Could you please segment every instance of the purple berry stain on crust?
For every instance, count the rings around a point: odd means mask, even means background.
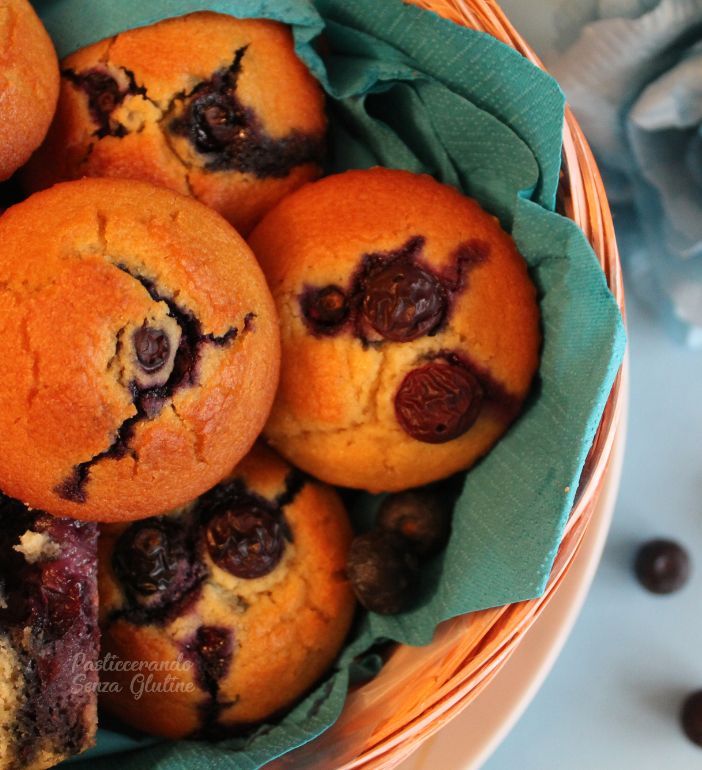
[[[256,112],[242,103],[237,94],[238,79],[242,71],[243,62],[248,46],[236,50],[232,64],[227,68],[215,72],[210,79],[199,83],[190,93],[180,95],[173,100],[173,107],[183,102],[183,112],[171,120],[167,127],[173,134],[186,137],[198,152],[210,158],[204,167],[211,171],[234,170],[255,175],[260,178],[285,178],[294,167],[308,163],[320,163],[324,155],[324,144],[321,137],[306,134],[297,130],[292,130],[282,138],[275,139],[268,134]]]
[[[144,413],[140,412],[124,421],[118,428],[115,439],[107,449],[97,454],[87,461],[76,465],[69,476],[57,485],[54,490],[59,497],[80,504],[85,503],[87,499],[86,487],[89,477],[91,468],[98,463],[105,459],[120,460],[129,453],[129,442],[133,436],[134,426],[137,422],[144,418]]]
[[[220,681],[226,676],[231,665],[235,644],[234,634],[231,630],[223,627],[203,625],[199,627],[194,636],[182,646],[184,654],[193,661],[199,686],[210,696],[199,706],[201,726],[192,737],[197,739],[214,738],[221,729],[217,724],[222,709],[232,703],[220,701]],[[224,738],[228,736],[224,734],[216,737]]]
[[[253,579],[268,574],[277,566],[283,554],[285,546],[285,530],[278,511],[271,506],[262,504],[257,498],[240,497],[233,500],[213,512],[206,525],[206,545],[212,560],[221,568],[240,578]]]
[[[406,433],[421,442],[435,444],[445,443],[462,435],[470,429],[479,415],[485,393],[477,378],[465,366],[445,360],[437,360],[409,371],[400,385],[395,398],[395,409],[397,420]]]
[[[88,102],[88,107],[92,120],[99,126],[94,133],[99,139],[106,136],[123,137],[128,133],[127,129],[121,124],[112,119],[112,113],[124,100],[129,94],[145,94],[145,89],[137,87],[133,73],[126,70],[122,70],[129,84],[125,87],[121,86],[112,74],[105,68],[96,67],[79,73],[69,69],[64,69],[61,74],[77,88],[85,92]]]
[[[443,272],[442,277],[451,293],[461,292],[466,286],[468,275],[473,268],[488,261],[491,249],[488,242],[478,239],[470,239],[457,246],[453,253],[451,262],[447,269]]]
[[[181,330],[180,344],[175,352],[172,371],[164,385],[142,388],[135,383],[130,384],[136,414],[128,418],[117,428],[114,439],[108,448],[74,467],[69,475],[54,488],[57,496],[81,505],[87,501],[86,487],[93,467],[104,460],[119,460],[130,454],[136,458],[129,445],[138,423],[151,419],[158,415],[164,405],[179,389],[197,384],[199,358],[204,345],[223,347],[234,341],[239,333],[238,327],[232,326],[221,336],[210,333],[205,334],[198,318],[177,303],[173,297],[162,292],[153,281],[132,271],[123,264],[114,266],[133,278],[141,284],[155,302],[163,302],[168,306],[170,316],[175,319]],[[143,327],[135,333],[133,341],[137,358],[145,371],[152,372],[161,367],[170,353],[170,342],[163,331],[149,327]],[[248,313],[244,322],[245,331],[249,331],[252,325],[246,321],[256,315]]]
[[[192,643],[187,646],[197,657],[201,676],[205,689],[211,689],[226,675],[231,662],[234,646],[233,634],[231,630],[224,628],[212,626],[200,626]]]
[[[426,238],[414,235],[402,246],[392,251],[369,253],[363,256],[359,269],[351,279],[349,289],[333,284],[320,287],[307,286],[299,297],[304,322],[312,333],[321,336],[333,336],[349,325],[363,345],[378,345],[386,341],[402,343],[437,334],[446,324],[456,295],[466,289],[469,271],[489,258],[490,246],[486,241],[471,239],[458,245],[451,256],[450,263],[440,274],[421,262]]]

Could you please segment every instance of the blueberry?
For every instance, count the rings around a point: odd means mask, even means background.
[[[211,517],[206,526],[206,544],[211,557],[218,566],[238,577],[248,579],[258,578],[272,571],[280,561],[285,547],[285,529],[281,517],[277,511],[269,510],[258,500],[245,498],[226,503]]]
[[[405,342],[436,332],[447,312],[448,296],[440,281],[429,272],[412,263],[402,261],[387,264],[369,274],[363,282],[363,295],[361,310],[364,319],[383,337],[392,341]]]
[[[346,571],[357,598],[366,609],[382,614],[395,614],[407,608],[411,602],[418,582],[418,561],[408,540],[396,533],[376,530],[354,538],[348,554]]]
[[[301,306],[304,318],[313,331],[322,334],[331,334],[338,330],[347,320],[349,313],[349,307],[345,293],[341,288],[335,285],[329,285],[318,289],[308,289],[301,298]]]
[[[166,591],[178,570],[178,562],[184,555],[175,541],[174,534],[165,522],[148,520],[132,525],[123,533],[116,544],[113,556],[113,566],[118,577],[127,588],[143,596],[147,596]]]
[[[689,740],[702,748],[702,689],[689,695],[684,702],[681,711],[680,717],[682,728]]]
[[[124,100],[125,92],[123,92],[116,80],[109,73],[95,70],[81,74],[81,84],[88,97],[89,108],[96,122],[101,123],[105,122],[110,113]]]
[[[663,539],[655,539],[644,544],[639,550],[636,556],[634,567],[636,575],[640,583],[648,590],[657,594],[667,594],[672,593],[680,589],[687,583],[691,569],[689,556],[686,550],[676,542]]]
[[[416,489],[393,494],[385,498],[378,512],[376,525],[379,529],[400,534],[411,543],[415,552],[422,557],[434,555],[443,549],[448,541],[450,533],[451,507],[448,500],[429,490]]]
[[[241,139],[248,129],[247,115],[230,93],[215,93],[204,91],[192,101],[189,109],[190,113],[191,130],[195,145],[199,151],[204,153],[221,152]]]
[[[476,377],[464,366],[446,361],[436,361],[410,371],[403,380],[395,398],[395,409],[397,420],[406,433],[420,442],[436,444],[445,443],[462,435],[470,429],[475,422],[481,410],[483,398],[483,390]]]
[[[163,367],[168,361],[170,352],[170,343],[166,332],[160,329],[144,325],[134,333],[133,340],[138,361],[144,371],[150,373],[157,371]]]

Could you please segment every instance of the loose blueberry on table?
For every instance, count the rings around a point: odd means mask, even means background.
[[[681,589],[688,581],[691,569],[689,554],[681,545],[671,540],[655,539],[644,544],[637,553],[634,565],[636,575],[640,583],[650,592],[658,594],[669,594]]]
[[[681,711],[681,725],[687,737],[694,743],[702,748],[702,689],[689,695],[684,702]]]

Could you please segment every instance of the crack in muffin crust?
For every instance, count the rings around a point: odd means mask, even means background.
[[[313,136],[294,129],[277,139],[270,136],[256,111],[242,103],[237,93],[237,82],[243,68],[243,60],[249,45],[236,49],[231,66],[217,71],[209,79],[199,83],[189,92],[175,95],[165,115],[168,131],[187,138],[194,149],[207,159],[203,167],[210,171],[236,171],[252,174],[261,179],[286,177],[294,167],[308,163],[320,163],[324,155],[324,144],[321,137]]]
[[[62,498],[80,504],[87,501],[87,486],[91,470],[99,463],[105,460],[119,460],[129,455],[137,462],[138,456],[129,446],[139,422],[151,419],[158,415],[167,401],[181,388],[192,387],[197,384],[198,369],[202,348],[207,345],[226,347],[238,337],[239,329],[232,325],[224,334],[204,333],[199,318],[179,304],[172,295],[165,292],[152,280],[132,270],[120,262],[113,266],[131,277],[143,287],[155,303],[164,303],[168,308],[169,316],[175,319],[181,334],[179,344],[173,358],[172,369],[164,384],[143,388],[135,380],[126,384],[130,392],[135,413],[122,422],[109,446],[89,459],[74,466],[70,474],[56,486],[54,491]],[[116,334],[116,356],[123,344],[124,327]],[[104,217],[100,217],[100,236],[103,243],[105,223]],[[246,331],[247,319],[251,320],[256,314],[248,313],[244,320],[244,331]],[[122,369],[117,376],[120,382],[124,374]],[[175,415],[180,419],[174,408]]]
[[[127,520],[153,515],[182,505],[216,483],[248,451],[267,414],[279,372],[279,339],[274,304],[254,256],[241,237],[217,214],[185,196],[135,180],[85,179],[59,185],[22,202],[2,217],[4,279],[0,291],[5,310],[0,321],[0,339],[9,383],[2,393],[3,431],[8,446],[0,480],[7,493],[37,508],[86,520]]]
[[[126,136],[129,130],[126,126],[112,118],[112,114],[125,100],[128,96],[137,95],[147,98],[145,88],[137,85],[134,73],[124,67],[114,68],[126,78],[126,83],[120,85],[106,65],[77,72],[69,67],[61,70],[61,76],[72,84],[75,88],[84,92],[88,102],[88,108],[92,119],[97,126],[92,135],[98,139],[108,136],[119,138]]]
[[[112,40],[99,65],[80,71],[64,67],[61,76],[85,94],[91,118],[97,127],[92,134],[97,141],[106,137],[121,138],[144,130],[145,122],[138,128],[130,128],[114,118],[113,114],[130,97],[138,96],[149,102],[160,113],[157,122],[169,151],[186,168],[185,183],[195,198],[189,175],[193,166],[178,150],[171,140],[172,136],[184,136],[203,159],[202,169],[210,172],[235,171],[253,175],[260,179],[286,177],[295,166],[322,162],[325,152],[324,138],[294,129],[282,137],[274,138],[266,131],[264,124],[254,109],[243,104],[237,94],[237,83],[248,44],[236,49],[231,65],[214,72],[210,78],[199,82],[189,91],[183,91],[173,95],[167,103],[160,104],[149,96],[147,86],[138,84],[133,70],[110,63],[110,51],[118,37]],[[95,143],[90,142],[83,163],[89,158]]]

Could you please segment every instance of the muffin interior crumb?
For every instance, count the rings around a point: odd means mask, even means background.
[[[55,558],[60,554],[60,546],[52,540],[48,533],[44,532],[37,532],[28,530],[19,537],[20,544],[13,546],[14,550],[24,555],[25,560],[30,564]]]

